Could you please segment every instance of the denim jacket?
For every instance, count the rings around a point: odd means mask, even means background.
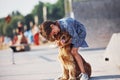
[[[58,20],[59,25],[60,23],[60,27],[61,31],[67,31],[72,37],[72,41],[73,47],[77,47],[75,48],[82,47],[88,47],[88,45],[85,40],[86,34],[86,30],[83,24],[82,24],[76,20],[72,18],[65,18]]]

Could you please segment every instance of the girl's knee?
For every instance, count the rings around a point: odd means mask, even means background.
[[[71,53],[74,57],[78,55],[78,48],[72,48]]]
[[[79,53],[75,50],[72,50],[71,53],[74,57],[75,56]]]

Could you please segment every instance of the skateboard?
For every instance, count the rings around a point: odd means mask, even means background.
[[[18,45],[13,45],[9,47],[11,48],[13,52],[21,52],[26,51],[30,51],[30,45],[28,44],[22,44]]]

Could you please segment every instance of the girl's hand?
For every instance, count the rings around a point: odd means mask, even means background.
[[[60,42],[56,40],[55,42],[57,45],[57,46],[61,45],[58,43]]]
[[[60,47],[64,46],[64,43],[61,41],[56,41],[57,46]]]

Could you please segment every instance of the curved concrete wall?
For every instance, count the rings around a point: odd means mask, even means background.
[[[112,36],[106,49],[104,57],[110,60],[108,61],[120,67],[120,33],[116,33],[118,34],[114,33]]]

